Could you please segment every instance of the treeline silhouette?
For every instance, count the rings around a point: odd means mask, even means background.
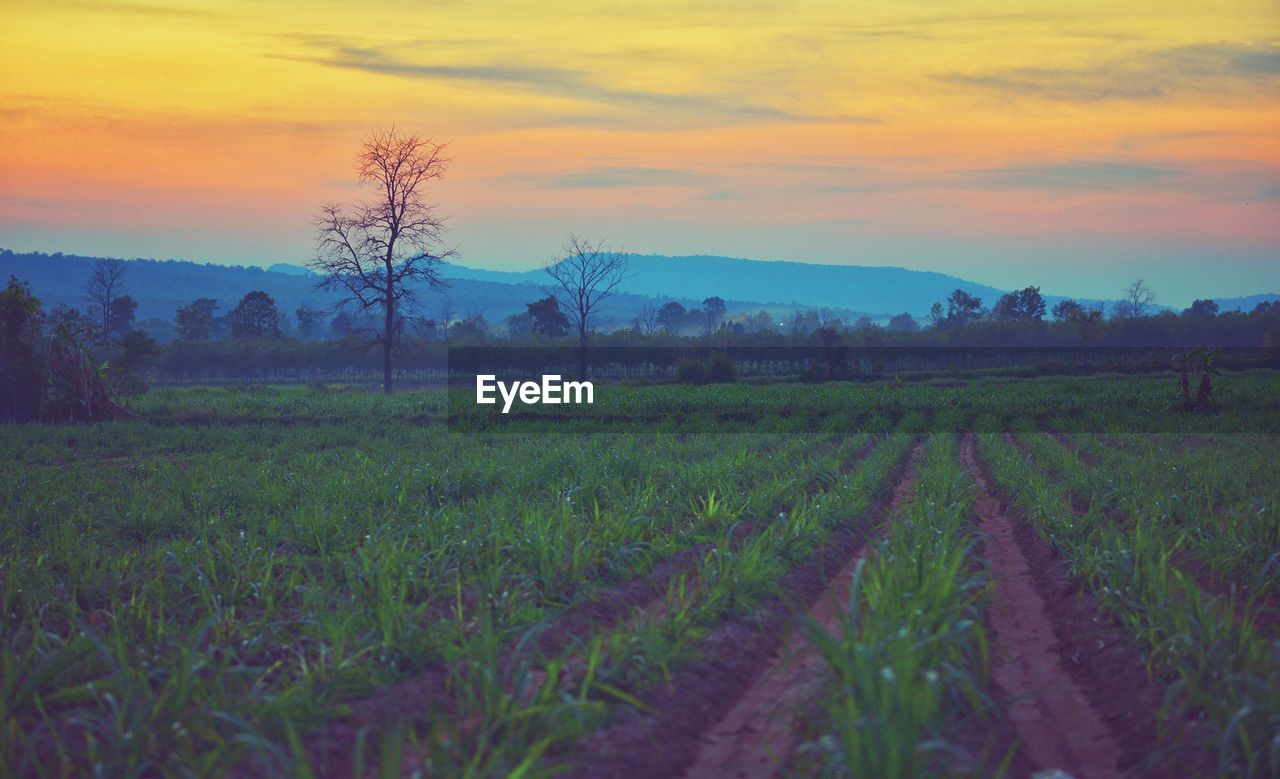
[[[595,335],[593,364],[647,363],[666,369],[690,350],[717,350],[744,364],[788,366],[801,357],[778,358],[786,350],[880,349],[882,357],[862,360],[874,369],[895,349],[905,356],[928,348],[949,350],[951,357],[899,358],[894,365],[1010,366],[1033,359],[1040,365],[1055,364],[1045,349],[1092,350],[1112,356],[1091,361],[1094,366],[1123,367],[1124,362],[1154,367],[1150,352],[1139,358],[1124,349],[1200,347],[1250,349],[1272,357],[1280,351],[1280,302],[1262,302],[1249,311],[1221,311],[1213,300],[1198,300],[1181,312],[1156,310],[1151,290],[1139,280],[1110,311],[1064,299],[1049,308],[1036,286],[1006,294],[990,303],[959,289],[937,304],[922,322],[906,312],[879,323],[865,317],[846,322],[824,308],[799,310],[780,321],[767,311],[727,313],[721,298],[707,298],[699,308],[672,301],[643,312],[627,327]],[[46,336],[73,339],[97,360],[128,366],[130,380],[190,381],[247,378],[296,380],[348,376],[361,381],[382,362],[371,349],[370,324],[357,315],[300,306],[288,317],[265,290],[252,291],[226,312],[211,298],[198,298],[179,308],[172,324],[177,337],[165,344],[147,336],[132,319],[137,306],[128,294],[128,279],[113,276],[107,260],[94,279],[114,278],[114,298],[91,285],[85,298],[101,302],[84,310],[63,306],[35,314],[36,325]],[[499,346],[530,350],[571,346],[576,340],[553,296],[529,301],[524,312],[494,324],[475,312],[467,316],[403,317],[396,330],[396,366],[408,376],[429,379],[446,364],[449,350],[464,347]],[[962,358],[964,350],[1003,349],[1000,357]],[[1079,358],[1061,359],[1064,366]]]

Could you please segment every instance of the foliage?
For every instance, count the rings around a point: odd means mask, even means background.
[[[531,331],[535,334],[556,338],[567,334],[571,325],[569,318],[562,312],[556,299],[552,294],[544,298],[527,305],[527,313],[532,320]]]
[[[325,313],[304,303],[296,309],[295,314],[298,335],[303,338],[310,338],[320,335],[319,329]]]
[[[679,358],[676,365],[676,377],[679,382],[689,384],[726,383],[733,381],[736,375],[736,364],[733,358],[725,354],[713,352],[705,357],[689,356]]]
[[[216,300],[208,298],[200,298],[187,305],[178,308],[176,313],[175,320],[180,336],[183,340],[198,341],[207,340],[213,336],[216,322],[216,316],[215,312],[218,304]]]
[[[441,389],[397,394],[270,388],[158,390],[127,401],[151,422],[124,420],[73,428],[13,426],[1,438],[0,608],[5,615],[0,656],[0,773],[144,775],[157,766],[180,766],[194,775],[306,775],[314,748],[358,701],[383,685],[445,673],[436,701],[448,715],[408,716],[371,729],[359,749],[362,769],[440,774],[507,774],[526,764],[551,774],[585,734],[644,710],[651,692],[700,659],[708,634],[729,619],[749,621],[779,595],[780,580],[821,553],[837,528],[865,531],[916,431],[933,431],[912,499],[891,522],[861,576],[846,622],[824,642],[825,674],[815,687],[818,734],[803,756],[831,774],[928,775],[965,745],[953,737],[969,718],[1000,715],[983,704],[982,560],[966,518],[972,492],[958,465],[952,430],[1123,428],[1120,437],[1074,436],[1101,464],[1091,468],[1042,434],[1029,455],[984,432],[979,440],[994,474],[1034,527],[1076,566],[1086,587],[1149,649],[1153,671],[1170,684],[1171,705],[1204,708],[1201,734],[1222,749],[1222,776],[1267,775],[1277,714],[1274,656],[1258,630],[1170,563],[1183,550],[1240,582],[1267,585],[1276,544],[1275,417],[1257,413],[1275,398],[1276,376],[1257,373],[1216,388],[1230,399],[1217,416],[1182,415],[1169,408],[1167,378],[1136,377],[922,384],[611,386],[592,408],[614,428],[539,427],[529,420],[471,434],[455,428],[458,401]],[[589,614],[601,596],[638,583],[663,566],[681,571],[645,610],[562,637],[565,614]],[[198,344],[202,349],[270,347],[265,340]],[[1072,489],[1097,505],[1080,517],[1072,507]],[[1205,447],[1188,449],[1190,430],[1212,437]],[[1174,436],[1136,434],[1153,421]],[[1109,524],[1104,505],[1133,519]],[[1241,435],[1252,424],[1268,435]]]
[[[260,290],[247,293],[229,314],[230,330],[234,338],[259,338],[279,335],[279,313],[273,299],[266,293]]]
[[[1008,322],[1037,322],[1042,321],[1046,306],[1039,287],[1029,286],[1022,290],[1001,296],[992,310],[992,315],[997,321]]]
[[[35,419],[40,418],[44,381],[44,365],[37,352],[41,345],[40,322],[40,301],[32,295],[30,288],[11,276],[6,289],[0,293],[0,421]]]
[[[133,329],[134,320],[137,307],[137,303],[130,295],[123,295],[113,299],[110,308],[110,313],[106,323],[105,334],[107,340],[112,340],[118,337],[122,337]]]
[[[72,328],[80,319],[63,315],[53,322],[53,332],[46,334],[40,303],[25,285],[12,278],[0,297],[0,362],[0,422],[90,422],[113,418],[123,413],[110,396],[102,368],[95,366],[89,353],[79,339],[92,331],[88,327]]]

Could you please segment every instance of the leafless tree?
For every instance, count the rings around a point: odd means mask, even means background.
[[[659,327],[657,313],[657,307],[651,302],[645,302],[637,316],[636,321],[639,332],[645,335],[651,335],[657,331]]]
[[[1125,291],[1123,301],[1123,313],[1126,318],[1135,319],[1145,316],[1147,309],[1155,302],[1155,294],[1146,284],[1143,279],[1136,279]]]
[[[628,276],[629,263],[625,255],[609,247],[604,241],[592,242],[571,234],[561,252],[561,258],[554,260],[544,269],[553,281],[548,292],[555,297],[561,310],[566,313],[577,329],[579,337],[579,380],[587,378],[587,349],[592,316],[600,302],[609,297]]]
[[[455,312],[454,305],[451,298],[446,296],[441,304],[440,308],[439,327],[446,345],[449,340],[455,316]]]
[[[122,294],[125,269],[123,262],[117,259],[102,259],[97,262],[86,286],[86,296],[96,314],[100,317],[99,322],[103,341],[109,340],[113,301]]]
[[[420,288],[435,290],[446,286],[440,275],[440,262],[456,253],[440,249],[445,221],[425,199],[427,184],[442,177],[451,161],[443,155],[444,147],[420,136],[399,134],[394,128],[372,134],[357,155],[359,183],[373,190],[368,201],[348,205],[326,204],[316,221],[318,244],[315,258],[308,265],[323,276],[317,287],[342,294],[342,306],[353,306],[362,312],[376,314],[383,324],[372,342],[383,347],[384,394],[392,393],[392,350]]]

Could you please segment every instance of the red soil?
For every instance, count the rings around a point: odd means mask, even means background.
[[[1024,748],[1021,757],[1037,769],[1059,768],[1079,777],[1132,775],[1136,776],[1179,777],[1211,775],[1212,757],[1196,744],[1198,723],[1188,718],[1159,724],[1165,690],[1148,675],[1146,660],[1124,627],[1101,610],[1067,563],[1052,550],[1026,522],[1012,514],[1001,496],[989,487],[989,478],[976,452],[972,434],[962,444],[962,458],[981,487],[977,512],[988,539],[983,547],[997,581],[989,616],[992,638],[992,675],[1000,693],[1010,700],[1009,718]]]
[[[1118,776],[1121,751],[1117,740],[1068,673],[1060,656],[1051,616],[1035,586],[1032,571],[1014,536],[1013,526],[998,500],[991,494],[976,467],[973,437],[969,436],[963,444],[962,458],[980,487],[976,505],[980,531],[984,534],[983,548],[995,583],[988,611],[988,620],[992,635],[992,679],[1009,700],[1008,716],[1030,761],[1039,769],[1057,768],[1079,776],[1096,777]]]
[[[1054,441],[1077,456],[1081,461],[1090,466],[1097,466],[1099,463],[1097,456],[1082,449],[1072,440],[1058,432],[1049,431],[1044,434]]]
[[[670,681],[642,693],[641,698],[658,716],[633,710],[625,713],[617,723],[588,734],[569,757],[575,765],[570,775],[582,777],[675,777],[696,761],[704,746],[702,736],[717,725],[764,672],[777,662],[779,649],[794,621],[798,604],[812,604],[835,576],[831,572],[842,571],[863,545],[864,533],[842,530],[835,533],[819,557],[793,569],[781,582],[782,598],[768,602],[752,616],[727,620],[715,626],[700,648],[703,659],[676,670]],[[899,473],[906,468],[905,457]],[[874,511],[883,512],[883,503]]]
[[[1235,578],[1214,572],[1184,548],[1174,553],[1171,561],[1177,569],[1194,580],[1202,591],[1230,605],[1238,620],[1251,620],[1262,634],[1272,635],[1280,624],[1280,596],[1273,592],[1256,595],[1253,590],[1254,583],[1243,577]],[[1084,463],[1092,467],[1099,466],[1099,460],[1094,456],[1076,448],[1073,443],[1051,431],[1047,436],[1079,456]],[[1073,509],[1078,516],[1084,515],[1089,503],[1087,496],[1072,494]],[[1181,437],[1183,447],[1211,446],[1210,442],[1198,436],[1189,435]],[[1126,524],[1127,519],[1114,509],[1105,506],[1101,509],[1109,521]],[[1020,446],[1019,442],[1010,437],[1011,443]]]
[[[321,776],[350,776],[350,758],[361,731],[372,732],[390,723],[422,724],[454,716],[456,709],[456,696],[449,688],[450,668],[438,665],[394,684],[378,688],[369,696],[352,702],[347,716],[327,723],[305,740],[304,749],[313,765],[319,767]],[[603,630],[665,607],[667,588],[681,577],[691,575],[709,546],[701,543],[661,561],[645,576],[618,584],[594,599],[572,607],[543,628],[525,648],[540,657],[551,657]],[[876,439],[869,439],[840,470],[848,473],[876,447]],[[763,528],[757,523],[743,522],[733,528],[734,541],[745,538]],[[499,662],[503,670],[515,667],[521,659],[509,650]],[[816,477],[806,487],[807,491],[818,490],[823,479]],[[543,677],[540,668],[530,671],[536,687]],[[571,661],[564,673],[572,675],[576,668]],[[829,442],[822,445],[828,449],[834,446]],[[437,618],[448,618],[442,611]]]
[[[795,714],[814,696],[813,684],[823,679],[826,663],[820,652],[801,631],[793,631],[786,644],[759,677],[703,739],[694,761],[685,772],[685,777],[772,777],[784,765],[793,748]],[[868,556],[871,547],[864,546],[832,579],[809,611],[808,617],[829,633],[839,632],[842,616],[849,610],[851,580],[857,564]],[[904,503],[912,488],[923,446],[918,442],[910,455],[908,472],[897,484],[888,509],[889,515]]]

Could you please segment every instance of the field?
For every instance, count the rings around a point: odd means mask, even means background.
[[[1261,372],[1223,378],[1217,415],[1178,413],[1169,376],[954,382],[684,387],[600,386],[595,407],[513,415],[478,414],[462,394],[425,389],[391,396],[321,387],[156,390],[130,403],[139,419],[84,426],[0,426],[0,642],[0,775],[199,776],[985,776],[1059,768],[1075,776],[1280,776],[1280,375]]]

